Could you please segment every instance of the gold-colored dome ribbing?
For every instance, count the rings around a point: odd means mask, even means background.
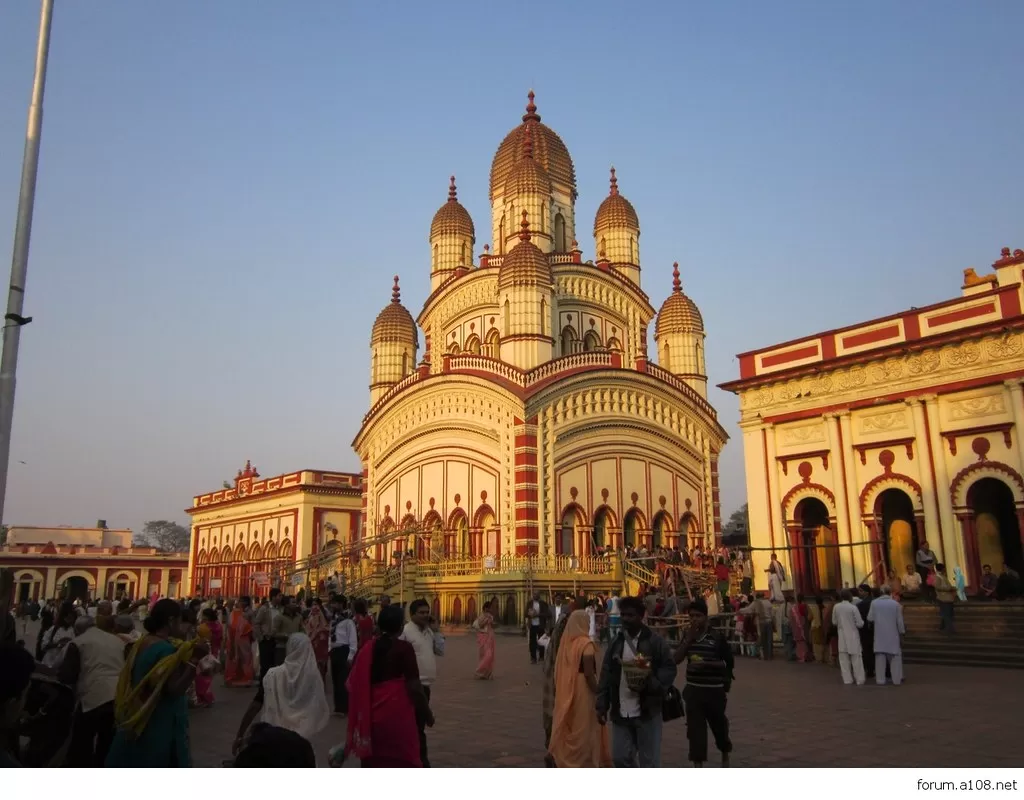
[[[639,231],[639,222],[637,213],[631,203],[623,196],[618,191],[615,169],[612,166],[611,170],[609,195],[602,201],[595,215],[594,228],[595,237],[599,231],[611,228],[628,228]]]
[[[523,157],[514,165],[504,186],[504,194],[505,198],[534,194],[549,196],[551,192],[551,181],[546,171],[534,157],[532,132],[528,126],[524,132],[522,139],[523,147]]]
[[[418,341],[416,324],[408,310],[401,304],[400,297],[399,278],[396,274],[392,294],[392,300],[378,315],[373,325],[371,336],[371,345],[383,342],[393,342],[414,344]]]
[[[498,192],[502,191],[514,167],[523,157],[523,138],[529,128],[535,159],[548,175],[551,181],[570,188],[573,199],[577,196],[575,169],[567,148],[558,135],[551,129],[540,122],[541,118],[534,103],[534,94],[531,90],[522,124],[511,130],[501,143],[493,159],[490,176],[490,197],[492,202]]]
[[[448,200],[438,209],[433,218],[431,225],[430,239],[445,234],[468,236],[475,244],[475,230],[473,222],[467,210],[458,202],[455,181],[455,177],[451,175]]]
[[[657,315],[654,336],[656,340],[665,334],[704,332],[704,326],[701,314],[694,301],[682,292],[678,263],[674,263],[673,276],[673,291],[661,306]]]
[[[498,275],[498,289],[514,285],[552,285],[554,281],[550,265],[546,255],[535,245],[531,242],[527,212],[523,211],[520,237],[520,241],[503,259]]]

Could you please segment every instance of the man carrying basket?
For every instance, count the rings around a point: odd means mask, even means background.
[[[614,767],[661,767],[662,703],[666,690],[673,685],[677,670],[671,649],[664,639],[643,624],[644,604],[638,597],[622,597],[619,602],[621,628],[606,651],[598,688],[596,708],[600,724],[612,722],[611,745]]]

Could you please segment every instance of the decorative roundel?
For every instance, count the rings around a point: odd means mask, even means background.
[[[638,503],[639,495],[635,492],[634,491],[631,495],[631,499],[634,506]]]
[[[885,449],[880,452],[878,456],[878,460],[880,464],[887,473],[891,468],[895,461],[895,456],[891,450]]]
[[[578,489],[574,486],[570,488],[570,495],[574,502],[576,500],[578,493]]]
[[[990,449],[991,445],[987,437],[976,437],[972,443],[972,449],[974,453],[978,455],[980,460],[985,460],[986,457]]]
[[[662,509],[665,507],[667,501],[665,496],[663,495],[659,497],[659,503]]]
[[[454,501],[457,506],[461,502],[461,498],[460,494],[455,494],[454,497]]]
[[[813,467],[809,462],[805,461],[799,464],[798,471],[799,476],[806,481],[809,480],[813,472]]]
[[[609,490],[608,492],[607,488],[603,488],[601,491],[602,500],[607,501],[609,494]]]
[[[406,504],[406,508],[407,512],[411,510],[412,504],[410,500],[407,500]]]
[[[486,502],[487,498],[488,495],[486,490],[482,490],[480,493],[480,497],[482,502]]]

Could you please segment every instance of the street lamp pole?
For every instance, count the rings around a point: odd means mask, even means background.
[[[4,331],[2,355],[0,362],[0,522],[3,516],[8,474],[15,393],[16,374],[21,327],[32,320],[22,316],[39,158],[43,103],[53,7],[53,0],[42,0],[34,78],[28,114],[27,130],[12,259],[8,303],[3,327]]]

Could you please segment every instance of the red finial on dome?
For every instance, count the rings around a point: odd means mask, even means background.
[[[616,171],[614,167],[611,167],[610,172],[610,196],[618,195],[617,179],[616,175]]]
[[[528,103],[526,107],[526,112],[522,119],[524,123],[531,120],[536,121],[540,121],[541,117],[537,112],[537,107],[534,101],[535,95],[532,89],[528,92]]]
[[[523,210],[522,214],[521,231],[519,236],[520,240],[526,242],[530,241],[531,237],[529,229],[528,215],[526,210]]]
[[[454,175],[450,176],[450,183],[448,199],[449,202],[457,202],[457,198],[456,179]]]
[[[392,293],[392,303],[400,303],[400,297],[399,276],[395,275],[393,279],[394,283]]]
[[[531,128],[530,126],[525,126],[523,141],[523,156],[526,158],[533,159],[533,146]]]
[[[681,282],[678,262],[674,262],[673,267],[673,293],[677,294],[681,293]]]

